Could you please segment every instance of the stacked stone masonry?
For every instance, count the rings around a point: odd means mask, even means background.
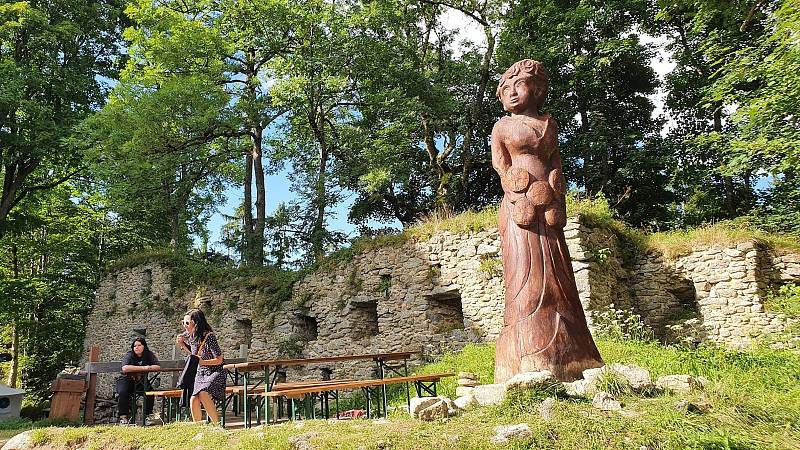
[[[180,320],[187,307],[199,307],[207,312],[227,357],[238,357],[240,345],[248,346],[250,360],[300,356],[305,357],[400,351],[418,352],[412,364],[430,360],[445,352],[458,350],[468,343],[494,341],[503,322],[503,286],[499,236],[496,229],[466,234],[443,232],[424,240],[409,240],[401,245],[382,247],[356,256],[352,261],[307,275],[294,284],[292,298],[273,311],[262,311],[255,305],[264,304],[267,295],[264,288],[243,283],[225,289],[200,286],[183,293],[172,292],[169,268],[155,262],[109,274],[101,283],[87,325],[85,347],[100,346],[102,361],[120,360],[134,337],[144,332],[152,349],[164,360],[175,357],[174,337],[181,329]],[[698,339],[733,347],[746,347],[757,334],[784,332],[792,320],[763,310],[768,286],[800,280],[800,255],[769,250],[749,241],[727,247],[696,248],[692,253],[671,261],[653,252],[624,265],[621,244],[610,231],[588,226],[573,218],[565,229],[581,300],[590,321],[595,314],[612,308],[637,313],[659,338],[670,338],[670,326],[687,320],[694,328]],[[288,378],[318,377],[323,371],[335,378],[375,376],[375,367],[367,361],[286,369]],[[99,396],[111,396],[113,376],[102,376],[98,385]]]

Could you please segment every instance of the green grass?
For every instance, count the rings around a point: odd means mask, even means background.
[[[505,448],[599,449],[639,449],[642,445],[650,449],[800,449],[800,355],[786,351],[762,349],[745,352],[708,348],[692,350],[661,346],[655,343],[599,339],[597,343],[606,362],[633,363],[649,369],[654,379],[661,375],[683,373],[706,376],[710,381],[705,391],[687,396],[690,401],[702,395],[712,410],[703,414],[680,412],[672,406],[680,396],[660,395],[644,398],[622,391],[619,398],[635,418],[601,412],[592,408],[589,400],[559,399],[554,407],[552,420],[544,422],[536,410],[543,393],[513,395],[501,406],[473,409],[455,418],[429,423],[420,422],[397,412],[389,420],[328,422],[319,420],[238,431],[223,431],[212,427],[178,424],[155,428],[105,427],[62,429],[45,428],[37,431],[36,440],[59,448],[146,449],[224,448],[233,449],[288,449],[290,436],[307,434],[315,449],[482,449]],[[416,373],[471,371],[477,374],[483,383],[491,383],[493,376],[494,347],[470,345],[460,353],[446,355],[440,361],[417,369]],[[530,439],[496,447],[489,440],[496,425],[528,422],[534,434]],[[455,378],[442,382],[440,393],[453,397]],[[393,403],[405,403],[400,392],[394,392]]]
[[[738,223],[730,221],[725,221],[688,230],[677,230],[650,234],[644,236],[644,244],[647,248],[662,252],[668,259],[691,253],[693,247],[730,246],[745,242],[754,241],[769,247],[786,249],[794,251],[800,251],[800,240],[793,236],[768,233],[750,227],[745,223]]]
[[[67,422],[62,420],[60,421],[52,421],[48,419],[40,420],[35,422],[28,419],[21,418],[23,419],[11,419],[3,421],[0,421],[0,447],[2,447],[2,443],[14,436],[22,432],[33,429],[56,426],[64,426],[71,425]]]
[[[793,283],[788,283],[769,293],[768,294],[764,305],[766,310],[775,313],[780,313],[792,318],[800,319],[800,285]]]

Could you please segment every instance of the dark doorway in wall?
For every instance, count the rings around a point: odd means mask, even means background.
[[[237,318],[235,324],[235,332],[239,343],[247,345],[248,348],[252,346],[252,320],[248,318]]]
[[[684,278],[675,277],[673,286],[667,289],[667,291],[676,297],[680,303],[682,309],[687,310],[694,311],[698,310],[696,289],[692,281]]]
[[[456,289],[444,289],[431,296],[429,302],[430,308],[427,313],[427,317],[430,322],[434,324],[434,331],[441,333],[457,329],[464,329],[464,317],[460,292]]]
[[[350,306],[351,310],[350,316],[352,323],[352,331],[351,336],[355,339],[359,339],[372,336],[376,336],[379,334],[377,304],[377,301],[360,301],[358,302],[351,302]]]
[[[316,340],[318,336],[318,323],[315,317],[300,313],[296,313],[294,317],[294,324],[295,334],[307,342]]]

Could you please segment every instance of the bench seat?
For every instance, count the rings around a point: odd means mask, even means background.
[[[358,389],[368,387],[375,387],[398,383],[425,382],[437,382],[442,378],[454,376],[453,372],[434,374],[409,376],[378,379],[362,380],[350,380],[322,385],[303,387],[281,390],[275,390],[261,394],[267,397],[281,397],[300,396],[306,394],[328,392],[341,390]]]

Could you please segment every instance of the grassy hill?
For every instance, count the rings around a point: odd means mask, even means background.
[[[319,449],[439,449],[541,448],[568,449],[800,449],[800,354],[786,351],[764,349],[742,352],[712,348],[684,349],[643,342],[599,339],[598,344],[606,362],[633,363],[649,369],[654,379],[661,375],[682,373],[705,376],[711,381],[704,391],[685,398],[691,401],[701,396],[712,407],[707,413],[686,413],[673,406],[682,396],[665,394],[644,398],[622,392],[619,396],[630,417],[593,409],[589,400],[557,399],[550,421],[543,420],[537,410],[541,396],[537,392],[508,399],[503,405],[470,410],[458,417],[430,423],[417,421],[397,411],[389,420],[307,421],[247,430],[222,430],[216,427],[181,424],[150,428],[108,427],[41,428],[35,431],[35,439],[44,448],[92,448],[109,450],[206,448],[211,449],[278,449],[303,448],[289,443],[297,439]],[[477,373],[485,384],[492,381],[494,350],[493,346],[470,346],[457,354],[447,355],[439,362],[418,368],[417,373],[448,371],[469,371]],[[534,434],[530,439],[498,446],[489,442],[495,426],[528,422]],[[455,389],[455,379],[442,384],[441,393],[453,397]],[[393,403],[402,405],[405,401],[395,391]]]

